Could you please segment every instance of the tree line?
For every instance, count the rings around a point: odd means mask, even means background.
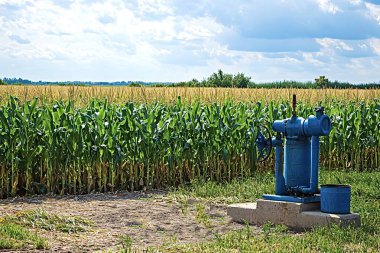
[[[358,89],[369,89],[373,88],[380,89],[380,83],[374,83],[354,84],[346,82],[331,81],[323,75],[318,77],[313,81],[306,82],[294,81],[281,81],[262,83],[256,83],[252,81],[250,76],[247,76],[243,73],[232,74],[226,73],[219,69],[218,71],[213,73],[208,77],[200,81],[194,78],[189,81],[186,81],[174,83],[165,82],[159,83],[152,82],[148,83],[140,81],[104,82],[57,82],[33,82],[29,80],[18,78],[6,78],[0,79],[0,84],[7,84],[18,85],[22,84],[43,85],[78,85],[83,86],[87,85],[92,86],[123,86],[138,87],[142,86],[161,87],[213,87],[236,88],[313,88],[311,89],[320,88],[326,88],[345,89],[349,88]]]

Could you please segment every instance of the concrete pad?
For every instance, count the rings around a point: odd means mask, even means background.
[[[320,226],[324,226],[329,224],[334,223],[344,226],[346,226],[350,225],[355,227],[359,227],[361,224],[360,216],[358,213],[342,214],[335,214],[325,213],[318,211],[307,211],[300,214],[302,215],[301,221],[302,220],[304,225],[308,227]]]
[[[259,199],[256,203],[241,203],[229,205],[227,209],[227,213],[235,222],[247,222],[256,225],[261,225],[267,222],[270,222],[274,224],[283,224],[293,228],[309,228],[317,226],[324,226],[334,222],[344,226],[347,225],[360,226],[360,218],[359,214],[346,214],[342,215],[338,214],[329,214],[320,212],[320,203],[300,203],[277,201]]]
[[[299,219],[299,215],[304,211],[309,210],[318,210],[320,207],[319,203],[296,203],[292,202],[276,201],[259,199],[257,202],[256,219],[254,219],[256,224],[261,225],[267,222],[270,222],[274,224],[283,224],[291,227],[294,226],[298,226]]]
[[[228,206],[227,211],[227,215],[229,215],[235,221],[240,223],[244,223],[255,224],[257,219],[256,214],[257,207],[257,203],[239,203],[235,204],[232,204]]]

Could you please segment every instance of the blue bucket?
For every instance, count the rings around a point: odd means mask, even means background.
[[[341,214],[350,214],[350,201],[351,187],[350,185],[332,184],[324,184],[326,185],[321,185],[320,192],[321,207],[321,211],[326,213]]]

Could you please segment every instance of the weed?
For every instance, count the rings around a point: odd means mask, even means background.
[[[0,222],[0,249],[48,249],[48,244],[46,240],[40,237],[36,234],[19,225],[13,223],[5,222]]]
[[[42,229],[52,231],[59,231],[65,233],[74,233],[87,231],[88,227],[92,225],[92,222],[81,217],[75,217],[61,216],[54,214],[48,214],[45,210],[41,209],[35,209],[37,210],[26,211],[15,214],[17,215],[5,217],[5,220],[23,226]]]
[[[179,202],[179,207],[181,211],[181,212],[183,215],[187,215],[188,213],[189,205],[188,200],[189,200],[188,196],[184,195],[178,195],[177,199],[176,197],[178,204]]]
[[[196,205],[196,221],[199,223],[204,225],[205,227],[210,228],[211,226],[210,216],[206,211],[205,205],[202,203],[200,203]]]
[[[121,237],[120,235],[119,241],[120,239],[120,243],[122,246],[122,252],[125,253],[131,253],[132,251],[133,240],[130,236],[126,235],[122,235]]]

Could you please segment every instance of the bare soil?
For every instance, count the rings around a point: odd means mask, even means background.
[[[122,248],[120,237],[126,235],[133,239],[133,245],[135,249],[143,250],[150,246],[158,246],[168,242],[187,243],[213,239],[215,235],[242,228],[243,225],[232,222],[226,212],[226,205],[220,204],[202,203],[208,216],[209,225],[196,219],[197,211],[195,206],[201,202],[195,200],[177,201],[165,196],[164,192],[136,193],[124,193],[113,194],[93,194],[61,197],[53,196],[40,196],[0,200],[0,217],[9,214],[13,214],[17,212],[41,208],[52,214],[78,216],[92,221],[94,225],[87,231],[74,234],[67,234],[55,231],[38,230],[39,235],[47,238],[50,246],[49,252],[75,252],[116,251]]]

